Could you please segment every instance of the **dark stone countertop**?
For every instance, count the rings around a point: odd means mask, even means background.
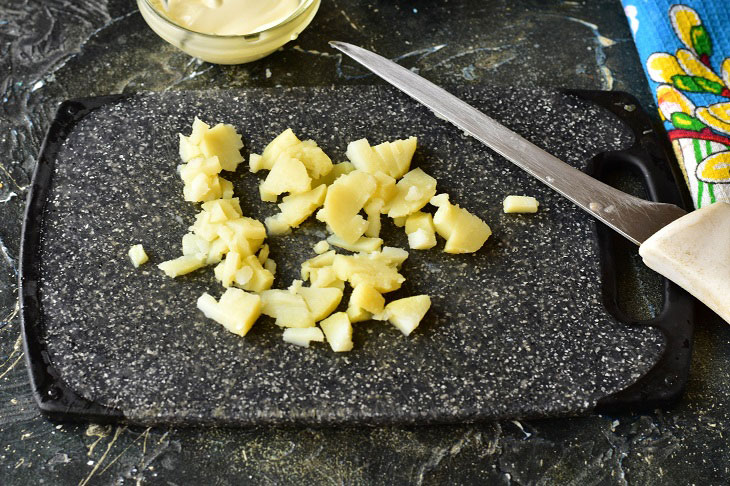
[[[192,429],[56,424],[41,417],[31,396],[24,364],[18,317],[16,275],[22,213],[35,158],[55,108],[62,99],[123,92],[281,86],[319,86],[379,83],[353,63],[335,55],[326,43],[331,38],[353,42],[391,57],[439,84],[481,84],[625,90],[635,95],[651,110],[651,100],[619,0],[573,1],[552,0],[400,2],[325,1],[312,25],[295,41],[263,60],[243,66],[216,66],[194,60],[165,44],[147,28],[132,1],[6,0],[0,8],[0,77],[3,94],[0,110],[0,449],[1,484],[333,484],[723,484],[728,477],[726,434],[730,423],[723,401],[729,388],[730,329],[709,315],[698,320],[693,363],[686,395],[674,409],[639,415],[532,421],[514,421],[433,427]],[[639,313],[653,305],[650,291],[629,294],[624,302]],[[639,269],[634,288],[652,287],[652,279]],[[599,35],[614,42],[605,46]]]

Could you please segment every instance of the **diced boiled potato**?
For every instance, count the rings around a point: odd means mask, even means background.
[[[283,153],[276,161],[268,175],[261,185],[260,191],[262,196],[272,194],[277,196],[283,193],[297,194],[306,192],[311,189],[311,180],[303,163],[297,159],[289,156]]]
[[[324,177],[331,172],[333,165],[331,160],[317,144],[312,140],[306,140],[297,145],[290,147],[287,151],[288,154],[301,161],[305,166],[311,178],[316,179]]]
[[[359,213],[376,189],[376,182],[373,176],[361,171],[357,170],[339,178],[328,188],[323,207],[317,214],[317,219],[328,224],[332,231],[343,240],[349,243],[355,243],[364,233],[369,225]]]
[[[241,254],[235,251],[229,251],[226,255],[225,259],[215,267],[214,272],[216,278],[221,281],[222,286],[227,288],[231,286],[236,276],[236,273],[242,268],[242,259]]]
[[[534,197],[510,195],[503,200],[503,207],[504,213],[536,213],[538,209],[539,203]]]
[[[218,199],[206,202],[202,204],[202,209],[211,214],[209,221],[212,223],[218,223],[237,219],[242,217],[242,212],[238,198],[233,198],[231,199]]]
[[[357,307],[347,307],[346,313],[351,323],[354,323],[366,321],[372,319],[373,315],[369,312],[361,308]]]
[[[134,267],[138,267],[148,261],[148,256],[145,251],[141,244],[137,244],[132,246],[129,250],[128,254],[134,266]]]
[[[172,260],[166,261],[159,264],[158,268],[164,272],[168,276],[174,278],[178,276],[186,274],[198,269],[206,265],[206,260],[205,256],[197,254],[199,255],[184,255]]]
[[[239,163],[243,161],[240,151],[243,146],[241,135],[237,133],[233,125],[220,123],[210,129],[205,131],[202,136],[199,145],[201,151],[205,157],[210,157],[217,156],[223,170],[230,171],[235,171]]]
[[[409,171],[412,158],[415,152],[417,145],[417,137],[410,137],[407,139],[402,139],[391,142],[391,149],[398,169],[397,173],[391,175],[397,179],[401,177]]]
[[[273,260],[268,259],[266,262],[267,268],[264,268],[259,261],[256,255],[249,255],[243,259],[244,264],[251,268],[253,272],[253,276],[251,278],[242,288],[249,291],[260,292],[270,289],[274,280],[275,266],[273,266]],[[268,263],[272,261],[272,265]]]
[[[398,227],[404,227],[407,219],[407,216],[404,216],[400,217],[392,218],[394,225]]]
[[[408,216],[406,220],[405,227],[406,234],[408,235],[409,247],[413,249],[428,249],[436,246],[435,228],[433,223],[433,219],[431,214],[418,211]]]
[[[220,173],[222,169],[217,156],[208,158],[202,157],[193,158],[187,163],[180,166],[179,171],[181,179],[186,183],[191,183],[194,178],[199,174],[204,174],[208,176],[214,176]]]
[[[380,218],[382,209],[384,206],[384,202],[380,199],[372,199],[365,205],[364,210],[367,216],[367,228],[364,233],[366,236],[375,238],[379,237],[381,226],[381,222]]]
[[[402,176],[408,171],[412,157],[416,147],[417,140],[414,136],[406,140],[398,140],[394,142],[384,142],[372,148],[366,139],[363,139],[352,142],[348,145],[346,155],[356,168],[372,174],[379,172],[383,172],[396,179]]]
[[[188,233],[182,237],[182,251],[183,255],[192,255],[199,254],[207,256],[209,254],[211,243],[199,236],[192,233]]]
[[[346,152],[348,158],[358,170],[373,174],[380,172],[388,173],[396,167],[388,167],[379,154],[372,149],[367,139],[363,138],[349,143]]]
[[[319,323],[333,351],[338,352],[350,351],[353,347],[352,336],[352,327],[347,314],[343,312],[339,312],[332,315]]]
[[[417,168],[407,173],[396,185],[398,192],[386,206],[388,210],[388,216],[392,218],[406,216],[415,212],[423,208],[436,193],[436,180],[427,174],[419,168]]]
[[[380,252],[376,252],[368,254],[368,258],[378,260],[389,266],[399,268],[409,255],[407,251],[401,248],[384,246]]]
[[[192,132],[188,139],[191,144],[199,145],[204,135],[211,127],[196,117],[194,119],[192,126]]]
[[[261,300],[259,296],[254,294],[249,294],[242,290],[234,288],[228,288],[218,303],[215,298],[205,293],[198,299],[197,306],[204,314],[208,318],[212,319],[221,324],[228,330],[233,333],[244,337],[251,328],[261,313]]]
[[[227,221],[225,225],[241,236],[250,240],[254,240],[256,243],[255,245],[257,249],[266,237],[266,230],[263,224],[258,220],[251,218],[242,216],[234,220]]]
[[[228,199],[233,198],[233,183],[221,177],[218,178],[220,185],[221,193],[220,198],[224,199]]]
[[[219,177],[215,175],[209,176],[201,172],[196,175],[191,181],[184,186],[183,191],[184,199],[189,202],[201,202],[216,199],[220,197],[220,184]]]
[[[397,195],[398,189],[396,186],[396,179],[382,172],[378,172],[372,176],[375,178],[377,186],[376,190],[371,199],[371,201],[377,200],[382,201],[382,205],[383,207]]]
[[[330,287],[339,288],[340,290],[344,290],[344,281],[337,278],[337,276],[332,266],[328,266],[326,267],[310,269],[308,276],[311,287]]]
[[[211,242],[207,255],[206,264],[209,265],[219,263],[222,259],[224,254],[229,251],[228,245],[222,239],[217,238]]]
[[[265,263],[269,256],[270,252],[270,248],[268,244],[264,244],[261,248],[257,256],[257,257],[259,261],[262,265]]]
[[[261,184],[260,186],[259,184],[259,189],[260,199],[265,202],[276,202],[278,196],[274,193],[269,191]]]
[[[364,309],[366,311],[370,313],[375,314],[382,312],[385,304],[385,300],[381,293],[371,286],[366,284],[362,284],[355,287],[348,303],[348,307]]]
[[[236,227],[228,224],[232,222],[227,222],[218,226],[217,231],[218,237],[226,243],[229,251],[235,251],[247,256],[256,252],[260,244],[261,240],[255,240],[246,238],[242,232],[238,231]]]
[[[284,197],[279,206],[281,213],[266,219],[265,223],[271,234],[286,234],[291,227],[296,228],[314,212],[319,207],[324,203],[327,186],[320,185],[310,191],[299,194],[294,194]]]
[[[263,158],[260,154],[251,153],[249,159],[249,165],[250,171],[255,173],[264,168],[263,165]]]
[[[183,162],[187,162],[193,159],[202,155],[200,148],[197,144],[192,143],[189,138],[179,133],[179,154]]]
[[[264,223],[266,227],[268,234],[274,236],[289,234],[291,231],[291,226],[286,222],[282,213],[278,213],[274,215],[266,218],[265,217]]]
[[[327,252],[330,248],[329,244],[326,240],[322,240],[320,241],[314,245],[313,249],[318,255]]]
[[[378,320],[387,320],[405,335],[407,336],[418,326],[430,307],[431,301],[429,295],[419,295],[396,300],[391,302],[387,305],[382,313],[373,317]]]
[[[361,237],[353,243],[349,243],[343,240],[336,235],[332,235],[327,238],[327,242],[334,246],[350,251],[357,252],[368,252],[379,251],[384,241],[380,238]]]
[[[263,265],[264,269],[269,272],[272,276],[276,274],[276,270],[277,266],[275,261],[273,259],[269,258],[270,259],[267,259]]]
[[[317,342],[324,342],[324,335],[321,329],[316,327],[310,327],[308,328],[286,328],[283,333],[283,341],[303,347],[309,347],[310,342],[314,341]]]
[[[300,144],[301,142],[296,136],[290,128],[288,128],[272,140],[266,147],[261,155],[261,159],[255,162],[255,168],[253,165],[249,168],[252,172],[256,172],[261,169],[271,170],[277,160],[282,153],[286,153],[289,148]]]
[[[433,217],[433,222],[438,234],[447,240],[445,246],[444,251],[448,253],[468,253],[475,252],[480,249],[491,234],[491,229],[484,221],[464,209],[450,203],[447,194],[442,194],[431,199],[431,204],[439,208]]]
[[[405,280],[403,276],[399,274],[397,270],[384,262],[378,257],[377,253],[370,254],[344,255],[336,255],[333,264],[333,268],[338,279],[347,281],[354,287],[358,285],[365,284],[372,286],[381,293],[397,290]]]
[[[305,261],[301,265],[301,276],[303,280],[309,279],[309,274],[311,269],[324,267],[331,266],[337,253],[333,250],[331,250]]]
[[[277,325],[281,327],[289,327],[302,328],[313,327],[315,323],[314,319],[303,297],[292,293],[286,290],[265,290],[260,293],[262,304],[262,313],[274,318]]]
[[[330,315],[337,307],[342,299],[343,293],[341,289],[330,287],[324,287],[320,288],[310,287],[302,287],[297,290],[297,294],[303,297],[315,321],[319,321]]]
[[[347,174],[351,172],[356,169],[353,164],[349,162],[342,162],[337,164],[334,164],[331,171],[325,175],[317,179],[312,181],[312,187],[316,187],[323,184],[330,186],[339,176]]]

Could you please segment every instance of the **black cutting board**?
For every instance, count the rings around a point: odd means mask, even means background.
[[[426,423],[583,414],[596,409],[653,406],[674,400],[686,381],[691,333],[691,300],[668,284],[670,306],[661,318],[644,324],[621,322],[611,301],[616,281],[612,273],[611,236],[575,207],[445,121],[388,86],[158,93],[68,101],[60,107],[39,159],[24,229],[21,286],[25,340],[32,385],[42,410],[52,417],[152,423],[245,425],[263,423],[329,424],[344,423]],[[419,328],[408,338],[386,323],[355,323],[353,352],[337,354],[321,343],[306,349],[283,343],[280,329],[263,316],[244,339],[203,318],[194,303],[201,293],[222,294],[210,268],[171,280],[155,264],[180,255],[180,241],[199,208],[182,200],[182,183],[176,175],[178,132],[188,133],[195,115],[208,122],[230,122],[243,134],[245,159],[289,126],[302,138],[314,138],[335,161],[342,161],[347,142],[366,136],[372,143],[415,135],[420,141],[413,163],[438,179],[438,190],[490,223],[494,234],[477,254],[449,255],[442,252],[443,243],[430,251],[412,251],[403,267],[406,283],[388,299],[427,293],[434,304]],[[643,115],[626,95],[471,87],[456,90],[461,97],[574,166],[600,168],[629,161],[646,175],[651,194],[664,199],[677,198],[673,182],[652,144],[653,136]],[[322,224],[312,220],[289,236],[267,239],[278,266],[275,287],[286,288],[298,275],[300,262],[314,255],[311,246],[326,235]],[[260,179],[242,165],[232,178],[245,215],[262,220],[277,210],[275,205],[258,201],[256,186]],[[500,204],[508,194],[529,194],[540,199],[540,211],[533,215],[504,215]],[[150,254],[151,262],[136,270],[127,259],[128,247],[141,242]],[[382,235],[388,245],[408,247],[403,230],[385,222]]]

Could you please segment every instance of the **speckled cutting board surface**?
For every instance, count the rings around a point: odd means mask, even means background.
[[[651,328],[631,328],[613,318],[602,306],[599,261],[590,218],[562,198],[408,98],[388,87],[324,88],[161,93],[132,96],[92,111],[76,125],[57,153],[42,231],[40,296],[43,345],[62,380],[78,394],[95,403],[117,409],[131,422],[215,423],[237,425],[261,423],[428,423],[508,417],[571,415],[589,412],[598,400],[633,383],[658,360],[664,346],[660,332]],[[287,127],[318,142],[335,162],[344,160],[347,142],[366,136],[372,143],[415,135],[420,141],[413,163],[438,179],[438,190],[487,221],[495,233],[476,255],[443,254],[443,242],[430,251],[412,251],[402,270],[407,282],[387,299],[427,293],[434,304],[419,328],[408,338],[387,323],[369,322],[354,324],[354,350],[336,354],[324,343],[305,349],[284,343],[272,320],[263,316],[244,339],[229,333],[196,310],[195,301],[202,292],[223,293],[210,267],[173,280],[165,277],[155,264],[181,255],[181,240],[199,207],[182,201],[182,184],[176,173],[178,132],[188,133],[195,115],[210,123],[230,122],[243,134],[245,159]],[[548,91],[498,90],[474,87],[457,91],[464,99],[572,165],[583,167],[595,153],[629,147],[633,133],[610,113],[571,96]],[[285,288],[298,276],[300,262],[315,255],[311,246],[325,236],[325,226],[311,219],[291,235],[267,239],[278,268],[274,287]],[[276,205],[259,202],[256,189],[262,175],[250,173],[243,164],[232,178],[245,215],[262,220],[277,211]],[[534,194],[541,202],[535,215],[503,215],[502,199],[509,194]],[[126,257],[130,245],[142,242],[150,256],[150,263],[136,270]],[[383,237],[387,245],[408,247],[404,231],[384,219]]]

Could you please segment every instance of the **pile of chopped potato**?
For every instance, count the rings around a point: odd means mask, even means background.
[[[399,248],[384,246],[380,235],[382,215],[392,218],[395,224],[405,228],[410,249],[423,250],[435,247],[437,234],[446,240],[444,251],[451,253],[476,252],[492,233],[487,223],[450,201],[447,194],[436,195],[437,180],[418,168],[410,169],[417,142],[415,137],[371,146],[365,138],[349,143],[345,154],[350,161],[335,164],[313,140],[301,141],[290,128],[281,133],[258,154],[252,153],[249,162],[250,172],[269,171],[258,187],[261,200],[278,204],[280,212],[262,222],[243,215],[231,183],[218,175],[222,170],[234,171],[241,161],[242,138],[231,125],[219,124],[212,128],[196,118],[190,136],[180,135],[180,155],[184,164],[179,167],[185,201],[204,203],[189,233],[182,238],[182,256],[157,265],[171,278],[214,264],[214,275],[226,289],[219,301],[205,292],[196,303],[205,316],[223,325],[229,331],[244,337],[261,314],[269,316],[283,329],[283,341],[305,347],[326,340],[334,352],[352,350],[352,324],[370,319],[388,321],[407,336],[419,325],[432,303],[426,294],[386,302],[385,294],[399,289],[406,278],[399,272],[409,253]],[[316,212],[316,219],[326,224],[331,236],[313,246],[316,256],[301,263],[301,280],[296,280],[286,289],[272,289],[276,264],[270,257],[266,236],[289,234]],[[345,312],[336,312],[343,298],[346,284],[352,288]],[[437,208],[434,215],[422,210],[428,203]],[[355,254],[338,253],[330,247],[342,248]]]

